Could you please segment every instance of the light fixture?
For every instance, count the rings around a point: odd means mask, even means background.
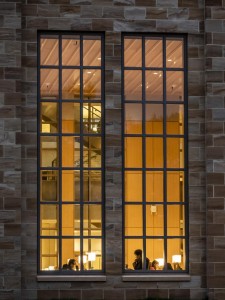
[[[164,258],[157,258],[154,260],[158,261],[159,265],[159,267],[163,267],[164,265]]]
[[[94,252],[89,252],[87,253],[88,259],[88,261],[91,262],[96,260],[96,253]]]
[[[150,206],[151,214],[157,213],[157,206],[156,205],[152,205]]]
[[[48,270],[54,270],[56,268],[54,266],[50,266],[49,265]]]
[[[83,255],[83,263],[85,264],[87,261],[87,255]],[[78,261],[80,265],[81,262],[81,256],[78,256]]]
[[[93,73],[91,71],[87,71],[88,75],[89,74]]]
[[[172,263],[181,263],[181,255],[173,255],[172,258]]]

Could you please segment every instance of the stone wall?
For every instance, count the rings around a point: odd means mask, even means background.
[[[206,150],[207,172],[207,263],[208,267],[207,278],[207,283],[209,291],[209,299],[216,299],[220,300],[225,299],[225,257],[224,253],[225,243],[225,212],[224,208],[225,186],[224,176],[225,170],[225,131],[224,127],[225,115],[224,101],[225,89],[224,71],[225,65],[224,49],[225,39],[225,29],[224,25],[225,15],[225,1],[206,1],[206,18],[205,22],[206,40],[206,87],[207,91],[206,100]]]
[[[181,299],[206,299],[206,204],[205,169],[205,62],[209,70],[215,70],[222,66],[223,58],[209,58],[216,54],[217,57],[223,56],[222,46],[217,44],[223,42],[222,21],[218,19],[214,25],[207,20],[206,24],[208,44],[214,43],[215,50],[207,45],[207,61],[204,54],[204,2],[200,0],[26,0],[3,0],[0,4],[0,102],[1,121],[0,160],[1,164],[0,233],[0,257],[2,264],[0,279],[0,299],[38,299],[61,299],[69,298],[82,300],[91,299],[119,300],[142,299],[150,297]],[[36,81],[37,43],[37,29],[52,30],[105,31],[106,41],[105,78],[106,104],[106,262],[107,281],[102,283],[88,282],[37,282],[37,176],[36,169],[37,147],[36,143],[37,111],[37,86]],[[121,148],[121,32],[173,32],[188,33],[189,97],[189,188],[190,268],[191,282],[121,282],[122,254],[121,241],[122,237]],[[212,128],[207,123],[207,157],[209,161],[208,168],[213,168],[213,159],[223,159],[223,139],[216,136],[223,133],[222,111],[223,103],[220,86],[223,82],[223,70],[215,73],[207,72],[208,90],[206,118],[212,123]],[[208,183],[208,222],[212,222],[215,227],[207,227],[212,236],[208,238],[208,250],[214,242],[219,251],[223,240],[213,236],[218,234],[216,225],[221,223],[221,215],[224,214],[223,181],[222,164],[218,164],[217,169],[210,169],[209,173],[214,172],[221,173],[216,176],[209,174]],[[212,275],[216,272],[223,272],[213,257],[223,257],[208,251],[208,258],[212,260],[213,269],[207,271]],[[207,18],[219,19],[223,16],[213,8],[207,8]],[[213,300],[213,289],[217,282],[217,277],[210,276],[208,281]],[[224,235],[223,226],[218,226],[220,235]],[[221,33],[214,34],[215,28],[221,28]],[[22,278],[20,295],[20,275]],[[22,178],[19,172],[22,165]],[[214,93],[216,98],[209,97]],[[213,185],[215,194],[214,200]]]

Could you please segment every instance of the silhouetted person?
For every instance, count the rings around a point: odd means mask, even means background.
[[[142,262],[142,250],[140,249],[136,249],[134,252],[134,254],[136,257],[133,263],[133,267],[135,270],[139,270],[143,269]],[[150,262],[148,258],[146,256],[146,269],[149,269]]]

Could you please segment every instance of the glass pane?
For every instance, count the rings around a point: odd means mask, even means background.
[[[53,102],[42,102],[41,105],[41,130],[39,131],[46,133],[57,133],[58,131],[58,104]]]
[[[40,41],[40,64],[43,65],[58,65],[59,61],[58,56],[59,51],[58,44],[58,36],[45,36],[45,38],[42,37]]]
[[[54,136],[42,136],[41,139],[41,167],[57,167],[58,165],[58,137]]]
[[[146,255],[150,260],[152,264],[150,269],[154,271],[155,270],[162,270],[164,266],[164,240],[162,239],[147,239],[146,242]]]
[[[147,171],[146,174],[146,201],[151,202],[162,202],[163,200],[163,172],[157,171],[153,172],[151,171]]]
[[[101,236],[102,234],[102,218],[101,205],[88,204],[86,204],[82,207],[84,208],[83,217],[83,235],[86,236]]]
[[[69,36],[62,36],[62,65],[71,66],[79,66],[80,64],[80,40],[78,36],[73,36],[67,35]]]
[[[124,63],[125,67],[141,67],[142,65],[142,38],[132,37],[128,38],[125,38],[124,43]]]
[[[63,170],[62,173],[62,201],[80,201],[80,171],[67,170]]]
[[[161,205],[147,205],[146,208],[146,235],[153,236],[163,236],[164,234],[164,219],[163,206]]]
[[[166,44],[166,67],[169,68],[183,68],[183,39],[167,39]]]
[[[142,168],[142,138],[140,137],[128,137],[130,138],[125,138],[125,167],[128,168]]]
[[[173,104],[169,104],[171,105],[167,105],[166,112],[166,117],[167,122],[166,124],[167,134],[183,134],[184,132],[184,109],[183,105]]]
[[[41,98],[48,99],[57,99],[59,91],[58,92],[59,86],[58,88],[59,82],[58,84],[59,71],[56,69],[41,69],[40,78],[40,90]]]
[[[142,133],[142,105],[140,104],[126,104],[125,107],[125,133],[130,134],[135,134]]]
[[[161,71],[146,71],[146,84],[145,86],[146,100],[162,101],[163,99],[163,72]]]
[[[156,39],[150,38],[146,38],[145,41],[145,66],[148,67],[162,67],[163,57],[162,43],[162,39],[160,38],[154,38]]]
[[[183,168],[184,166],[184,147],[183,142],[185,141],[181,138],[167,138],[167,167],[170,168]]]
[[[125,174],[125,201],[137,201],[141,202],[142,200],[142,172],[134,171],[126,171]]]
[[[94,100],[101,100],[101,70],[98,70],[91,69],[87,70],[84,70],[83,73],[83,99]]]
[[[86,66],[101,66],[101,41],[100,37],[84,37],[83,44],[83,65]]]
[[[146,123],[146,133],[149,134],[162,134],[163,132],[163,105],[159,104],[146,104],[146,115],[145,119]]]
[[[62,103],[62,132],[65,133],[80,133],[80,104],[71,102],[65,103],[66,102]]]
[[[83,140],[83,165],[84,167],[95,168],[101,167],[101,137],[84,137]]]
[[[142,236],[143,234],[143,228],[142,221],[143,223],[142,210],[142,205],[125,205],[125,235],[128,236]]]
[[[40,208],[40,217],[41,231],[41,235],[44,236],[55,236],[59,234],[58,231],[58,205],[41,205]]]
[[[41,171],[41,201],[58,201],[58,171],[50,171],[45,170],[47,171]]]
[[[124,73],[124,96],[125,100],[137,100],[141,101],[142,99],[142,71],[136,70],[126,70]]]
[[[40,262],[41,264],[40,269],[43,270],[47,271],[58,270],[58,259],[59,261],[58,254],[58,250],[59,248],[57,239],[40,239]]]
[[[167,172],[167,201],[176,202],[184,202],[184,172],[174,171],[175,172],[170,171],[172,172]]]
[[[161,138],[146,138],[146,167],[149,168],[162,168],[163,166],[163,139]]]
[[[79,270],[79,267],[78,258],[80,254],[80,239],[74,239],[68,238],[70,239],[62,239],[62,259],[63,269],[65,269],[73,271]],[[75,260],[73,264],[70,267],[68,266],[71,259]]]
[[[79,137],[67,136],[63,136],[62,139],[62,166],[65,167],[79,167],[80,165],[80,139]]]
[[[91,238],[93,239],[84,239],[83,242],[83,249],[84,253],[83,258],[83,269],[86,270],[101,270],[102,268],[102,241],[101,239],[97,239]]]
[[[62,235],[71,236],[77,235],[78,237],[80,234],[80,205],[63,204],[62,207]]]
[[[97,133],[101,133],[101,105],[97,103],[84,103],[83,106],[83,133],[93,133],[91,134]]]
[[[80,70],[67,69],[63,69],[62,72],[62,98],[65,99],[80,99]]]
[[[83,201],[85,201],[94,202],[94,201],[98,202],[102,201],[102,189],[101,191],[102,186],[101,175],[101,171],[83,171]]]
[[[167,235],[172,236],[180,236],[184,235],[184,206],[182,205],[168,205],[167,208]]]
[[[186,258],[185,245],[185,240],[183,239],[168,239],[167,242],[167,248],[168,254],[167,252],[168,261],[174,270],[185,270],[185,262]]]
[[[136,257],[134,253],[136,249],[143,249],[143,243],[142,239],[125,239],[125,266],[124,266],[126,270],[134,270],[134,266],[137,264],[134,264],[135,262]]]
[[[167,77],[166,84],[166,97],[167,101],[183,101],[184,99],[184,73],[181,71],[167,71],[166,74],[166,79]]]

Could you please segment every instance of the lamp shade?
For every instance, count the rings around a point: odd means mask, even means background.
[[[173,255],[172,258],[172,263],[181,263],[181,255]]]
[[[157,262],[158,260],[159,266],[159,267],[163,267],[164,265],[164,258],[156,258]]]
[[[91,261],[89,262],[94,261],[96,260],[96,253],[94,252],[89,252],[87,253],[88,257],[88,261]]]

